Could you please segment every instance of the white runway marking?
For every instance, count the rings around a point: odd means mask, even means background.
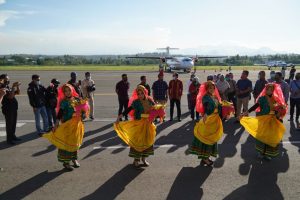
[[[2,137],[6,136],[6,131],[0,131],[0,137]]]
[[[27,123],[17,123],[16,127],[19,128],[25,125]],[[5,122],[0,122],[0,128],[5,128],[6,126]]]

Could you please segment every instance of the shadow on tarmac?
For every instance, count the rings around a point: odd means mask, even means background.
[[[198,166],[194,168],[192,167],[183,167],[180,171],[175,180],[171,188],[167,198],[169,200],[177,199],[194,200],[198,200],[202,198],[203,194],[203,190],[201,187],[206,180],[209,176],[212,171],[213,167],[208,167]]]
[[[5,142],[7,141],[0,142],[0,150],[3,150],[9,148],[14,147],[21,144],[34,140],[40,138],[36,132],[32,132],[27,134],[17,137],[22,140],[15,143],[17,144],[13,145],[9,145]]]
[[[157,145],[175,144],[177,144],[169,149],[168,149],[167,153],[172,153],[181,148],[192,142],[193,136],[193,131],[195,123],[192,121],[188,121],[190,122],[187,122],[178,128],[175,129],[171,131],[168,135],[160,137],[155,143]],[[158,147],[154,148],[157,149]]]
[[[287,172],[289,168],[289,158],[287,152],[287,150],[280,146],[281,151],[279,156],[269,161],[258,159],[256,157],[255,147],[253,141],[254,139],[249,136],[246,143],[242,144],[241,153],[242,158],[244,159],[244,163],[240,164],[239,171],[241,175],[249,175],[248,182],[246,185],[242,186],[234,191],[225,198],[225,200],[240,199],[250,200],[255,199],[284,199],[280,189],[277,184],[278,174],[281,173]]]
[[[230,120],[223,122],[223,128],[225,137],[222,143],[223,144],[218,144],[218,149],[219,155],[215,161],[214,163],[214,167],[216,168],[220,168],[224,165],[225,161],[226,158],[230,158],[235,156],[237,152],[237,150],[236,146],[239,142],[242,135],[245,129],[239,124],[232,122],[236,119],[231,119],[233,120]],[[237,132],[235,131],[238,130]]]
[[[51,152],[57,149],[56,148],[54,145],[49,145],[47,148],[47,149],[37,152],[31,155],[34,157],[40,156]]]
[[[289,141],[293,142],[294,141],[300,141],[300,129],[295,127],[297,126],[296,125],[294,121],[291,121],[290,124],[290,134]],[[297,147],[298,147],[298,151],[300,154],[300,143],[290,143],[293,145]]]
[[[80,199],[85,200],[106,199],[116,199],[118,196],[120,194],[125,190],[126,186],[140,174],[143,172],[143,169],[136,169],[131,165],[127,165],[122,169],[115,174],[108,180],[102,185],[93,193]]]
[[[11,189],[5,192],[0,195],[0,199],[6,200],[13,199],[22,199],[29,195],[35,191],[42,187],[46,184],[53,180],[65,172],[64,170],[59,170],[61,171],[50,172],[46,171],[42,172],[18,185]]]

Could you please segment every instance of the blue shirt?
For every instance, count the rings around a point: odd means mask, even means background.
[[[156,100],[166,100],[167,93],[168,87],[168,86],[167,82],[166,82],[162,80],[158,80],[154,82],[152,86],[153,94],[153,98]]]
[[[291,81],[290,85],[290,89],[291,93],[290,98],[296,99],[300,99],[300,80],[294,80],[292,81]]]
[[[250,91],[246,93],[245,93],[238,95],[238,98],[243,98],[248,97],[250,96],[250,92],[251,92],[252,88],[252,82],[248,79],[241,79],[239,80],[238,80],[236,85],[239,90],[242,91],[243,91],[249,88],[251,89]]]

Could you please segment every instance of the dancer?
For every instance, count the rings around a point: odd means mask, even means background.
[[[74,165],[72,165],[76,168],[81,167],[77,159],[78,157],[77,152],[80,147],[82,143],[84,132],[84,125],[82,121],[87,116],[89,108],[87,100],[78,99],[78,95],[73,87],[68,84],[66,84],[59,88],[58,95],[58,103],[57,110],[59,110],[57,117],[57,121],[55,126],[52,131],[43,135],[43,137],[47,138],[50,142],[58,148],[58,161],[63,163],[66,170],[71,171],[74,169],[70,164],[70,161],[72,161]],[[59,121],[62,123],[59,126]]]
[[[157,110],[164,114],[163,107],[154,106],[154,102],[152,98],[148,96],[148,92],[146,88],[140,85],[134,90],[134,91],[128,105],[129,106],[122,114],[118,116],[116,123],[114,123],[114,128],[118,135],[126,144],[130,146],[129,156],[134,158],[133,165],[138,168],[140,165],[139,163],[141,159],[145,167],[149,166],[149,162],[145,158],[154,154],[153,144],[154,144],[156,133],[156,126],[152,122],[155,118],[154,114],[159,112],[152,112]],[[120,122],[120,120],[123,116],[129,114],[133,120],[128,121],[124,122]],[[164,116],[160,116],[161,118]]]
[[[192,145],[190,149],[190,153],[197,155],[199,159],[202,159],[200,164],[209,166],[213,165],[213,161],[210,160],[210,156],[216,157],[218,153],[217,147],[217,143],[223,134],[223,127],[221,117],[220,118],[221,112],[221,105],[220,103],[221,99],[217,89],[214,82],[208,81],[201,85],[197,98],[196,109],[203,117],[195,126],[194,131],[194,139]]]
[[[275,157],[279,154],[278,147],[281,140],[285,132],[285,128],[282,122],[282,119],[286,113],[287,108],[280,85],[273,83],[268,83],[265,87],[259,96],[255,105],[251,107],[248,111],[243,114],[240,121],[244,127],[256,140],[256,149],[258,152],[258,158],[264,158],[270,160]],[[256,110],[256,117],[247,117],[250,112]]]

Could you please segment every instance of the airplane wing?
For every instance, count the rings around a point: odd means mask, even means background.
[[[228,58],[228,56],[196,56],[197,59],[207,59],[220,58]]]
[[[165,57],[153,56],[130,56],[125,58],[141,59],[172,59],[174,58],[169,56]]]

